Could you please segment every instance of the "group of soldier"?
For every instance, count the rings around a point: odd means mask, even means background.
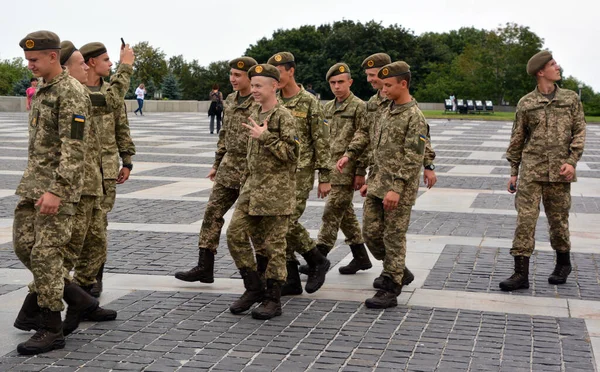
[[[237,202],[226,236],[228,249],[243,279],[245,292],[229,308],[236,315],[252,309],[252,318],[269,319],[282,314],[281,295],[300,295],[303,291],[300,273],[307,274],[305,291],[312,294],[321,288],[331,264],[327,257],[342,229],[353,256],[348,265],[339,268],[340,274],[353,274],[372,267],[367,248],[375,259],[383,261],[383,272],[373,283],[376,294],[365,301],[366,307],[379,309],[397,306],[397,297],[415,278],[405,265],[407,229],[419,186],[422,166],[425,185],[430,188],[437,182],[428,124],[410,92],[411,68],[405,61],[392,62],[385,52],[366,57],[361,66],[376,92],[367,103],[351,94],[352,74],[346,62],[332,65],[325,77],[335,97],[324,105],[295,81],[296,61],[290,52],[278,52],[263,65],[247,55],[230,61],[230,79],[234,92],[225,99],[223,121],[214,163],[207,177],[214,182],[200,230],[198,265],[174,276],[183,281],[214,283],[214,263],[226,212]],[[135,148],[130,138],[123,98],[129,84],[134,56],[130,46],[123,45],[119,67],[107,85],[102,78],[109,75],[111,63],[103,43],[89,43],[78,49],[49,31],[29,33],[20,43],[33,73],[44,81],[34,98],[29,121],[29,161],[17,193],[21,198],[14,214],[14,245],[16,254],[35,277],[14,326],[37,333],[17,348],[20,354],[37,354],[65,346],[64,336],[74,331],[83,318],[98,321],[116,319],[115,311],[100,308],[93,295],[106,259],[107,214],[115,202],[116,185],[128,179]],[[528,260],[534,248],[534,235],[541,197],[549,220],[551,245],[557,252],[556,268],[548,280],[553,284],[564,284],[571,270],[568,219],[570,204],[570,182],[575,181],[575,167],[583,152],[585,125],[581,103],[573,92],[558,88],[560,69],[549,52],[540,52],[531,58],[526,71],[537,79],[537,88],[519,102],[507,157],[512,169],[507,191],[517,193],[518,222],[511,253],[515,258],[515,273],[499,285],[504,291],[528,287]],[[327,199],[317,240],[313,240],[300,222],[317,173],[317,197]],[[364,198],[362,230],[353,208],[353,196],[358,189]],[[69,304],[65,321],[61,323],[62,298]],[[307,264],[299,266],[296,252],[303,257]],[[124,163],[119,171],[119,155]]]

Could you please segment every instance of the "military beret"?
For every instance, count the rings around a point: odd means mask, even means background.
[[[258,64],[256,60],[251,57],[245,56],[242,57],[234,59],[229,62],[229,65],[231,68],[247,72],[250,68],[251,67]]]
[[[64,66],[68,61],[74,52],[78,50],[73,44],[71,41],[65,40],[60,43],[61,51],[60,60],[60,64]]]
[[[544,50],[535,54],[535,55],[530,58],[527,64],[527,73],[530,75],[535,76],[539,70],[541,70],[549,61],[553,59],[552,54],[548,51]]]
[[[273,65],[273,66],[277,66],[291,62],[295,62],[294,56],[292,53],[288,52],[280,52],[270,57],[267,63]]]
[[[377,53],[368,57],[362,62],[361,67],[366,70],[366,69],[375,68],[379,68],[391,63],[391,59],[389,55],[385,53]]]
[[[55,49],[60,50],[60,39],[57,34],[50,31],[37,31],[29,34],[24,38],[20,41],[19,46],[25,51],[35,51],[42,50]]]
[[[248,77],[251,78],[255,76],[260,76],[269,77],[274,79],[279,82],[280,78],[280,73],[278,69],[272,65],[268,64],[260,64],[251,67],[248,72]]]
[[[398,61],[391,63],[384,66],[379,71],[377,75],[379,79],[384,79],[392,77],[401,76],[410,73],[410,66],[406,62],[402,61]]]
[[[81,47],[79,51],[80,51],[86,63],[90,58],[94,58],[99,56],[105,53],[107,53],[107,50],[103,43],[97,42],[92,42],[86,44]]]
[[[328,71],[326,75],[326,82],[327,80],[328,82],[331,77],[345,73],[350,73],[350,70],[347,64],[342,62],[343,63],[337,63],[331,67]]]

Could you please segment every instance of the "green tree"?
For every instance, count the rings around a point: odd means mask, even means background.
[[[14,88],[17,83],[25,77],[30,77],[32,76],[27,67],[25,67],[23,58],[18,57],[11,60],[4,60],[0,61],[0,95],[14,95]]]
[[[131,87],[134,92],[139,83],[144,83],[148,92],[147,96],[152,99],[156,89],[156,85],[161,83],[169,71],[166,58],[166,54],[159,48],[152,47],[148,42],[144,41],[133,46],[136,56],[134,64],[134,71],[132,81],[138,82],[136,85]]]
[[[161,89],[163,98],[165,98],[173,100],[177,100],[181,98],[181,94],[178,81],[174,74],[170,71],[163,80]]]

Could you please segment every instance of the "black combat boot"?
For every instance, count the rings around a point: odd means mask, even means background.
[[[18,353],[22,355],[33,355],[48,352],[57,349],[62,349],[65,345],[65,339],[62,330],[61,315],[60,311],[52,311],[47,308],[41,308],[40,313],[41,320],[40,327],[30,339],[22,343],[18,344],[17,349]]]
[[[317,244],[316,247],[321,253],[323,256],[327,257],[328,253],[330,252],[330,248],[320,244]],[[299,270],[301,274],[309,275],[310,271],[310,268],[308,264],[306,265],[300,265]]]
[[[261,282],[264,286],[266,286],[266,282],[265,275],[267,269],[268,263],[269,262],[268,257],[258,254],[256,254],[256,257],[257,269]]]
[[[89,291],[89,294],[96,298],[99,298],[103,290],[103,278],[104,264],[102,264],[96,276],[96,281],[91,287]]]
[[[350,263],[346,266],[340,267],[339,270],[340,274],[354,274],[360,270],[369,270],[372,266],[371,262],[364,244],[354,244],[350,246],[353,256],[353,258]]]
[[[504,291],[512,291],[520,289],[525,289],[529,288],[528,274],[529,272],[529,264],[530,258],[523,256],[514,256],[515,265],[514,274],[509,278],[499,283],[500,289]]]
[[[402,283],[402,287],[407,286],[414,281],[414,275],[406,266],[403,273]],[[382,289],[383,277],[381,275],[375,279],[373,283],[373,287],[376,289]]]
[[[209,249],[204,248],[200,248],[199,251],[198,265],[190,270],[185,272],[177,272],[175,275],[176,278],[183,281],[192,282],[199,281],[205,283],[214,283],[214,253]]]
[[[397,306],[397,297],[401,294],[402,286],[395,283],[388,277],[384,277],[382,285],[382,288],[377,291],[374,297],[370,298],[365,301],[366,308],[383,309]]]
[[[41,320],[41,310],[37,302],[37,293],[31,293],[30,291],[27,295],[22,306],[14,323],[14,327],[21,330],[26,331],[34,330],[36,331],[40,328]]]
[[[241,275],[243,279],[245,290],[241,297],[230,306],[230,312],[234,314],[239,314],[248,310],[255,303],[263,301],[264,289],[257,271],[255,271],[244,268],[240,270]]]
[[[72,283],[69,283],[64,285],[64,294],[63,298],[68,305],[64,322],[62,327],[64,335],[68,335],[77,329],[82,319],[99,308],[99,302],[93,297],[76,284]]]
[[[326,274],[330,267],[330,261],[323,255],[319,249],[315,248],[307,252],[302,255],[305,259],[308,264],[309,268],[308,278],[307,282],[305,286],[305,290],[309,293],[313,293],[320,289],[324,283]]]
[[[556,255],[556,264],[553,272],[548,278],[548,282],[551,284],[565,284],[568,277],[572,270],[570,259],[570,252],[561,253],[557,252]]]
[[[294,260],[292,261],[286,261],[287,273],[287,278],[281,289],[281,296],[294,295],[299,295],[303,293],[303,289],[298,270],[298,262]]]
[[[266,320],[282,314],[281,301],[281,289],[282,283],[278,281],[271,279],[267,279],[267,289],[265,293],[264,299],[260,305],[253,309],[252,314],[252,318],[257,319]]]

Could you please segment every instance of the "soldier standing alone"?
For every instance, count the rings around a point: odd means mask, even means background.
[[[542,200],[549,225],[551,247],[556,251],[556,266],[547,281],[551,284],[564,284],[572,269],[570,260],[569,213],[571,205],[571,183],[576,181],[575,168],[582,155],[585,141],[586,125],[582,104],[575,92],[559,88],[555,83],[561,79],[559,66],[548,51],[541,51],[533,56],[527,63],[527,73],[535,77],[537,82],[537,87],[519,101],[509,146],[507,150],[506,157],[511,166],[511,177],[506,188],[511,194],[516,192],[515,203],[518,215],[511,253],[514,258],[515,266],[514,275],[498,284],[503,291],[510,291],[529,287],[529,262],[535,246],[535,230],[540,210],[540,200]]]

